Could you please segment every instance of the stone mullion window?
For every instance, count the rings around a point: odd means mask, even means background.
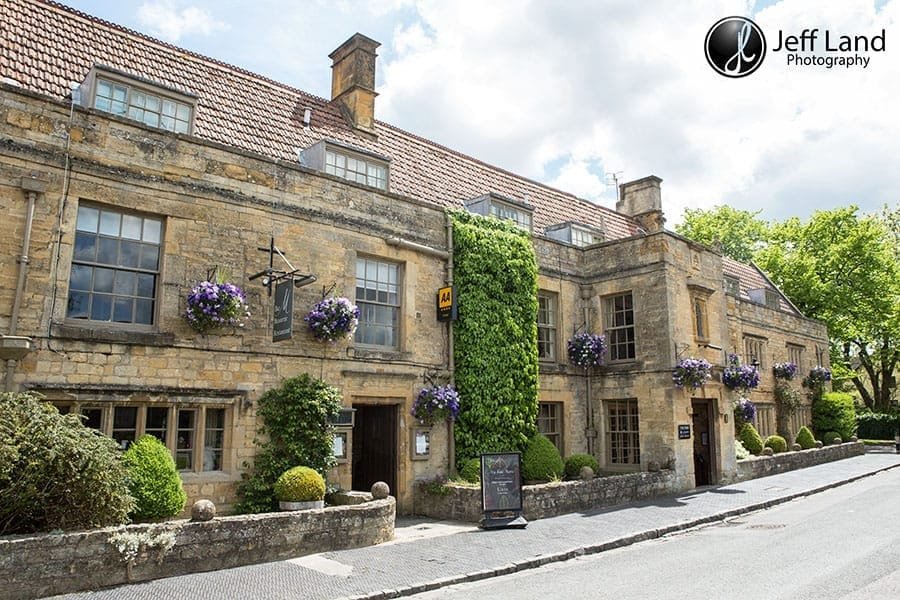
[[[636,348],[633,299],[631,292],[610,297],[605,299],[605,315],[606,333],[609,346],[609,356],[611,361],[619,361],[632,360],[636,358]]]
[[[539,411],[537,421],[538,431],[550,440],[557,448],[561,454],[564,453],[563,438],[563,419],[562,412],[563,404],[559,402],[541,402],[539,405]]]
[[[640,465],[640,442],[638,404],[636,399],[628,399],[626,400],[612,400],[606,401],[607,410],[606,419],[606,453],[608,463],[612,465]]]
[[[765,341],[763,338],[749,337],[744,337],[745,355],[744,363],[750,365],[757,363],[761,372],[765,366],[764,361]]]
[[[799,374],[804,372],[803,361],[804,348],[805,347],[793,344],[787,344],[788,361],[797,365]]]
[[[555,294],[541,292],[538,294],[537,337],[537,343],[539,360],[548,361],[556,360],[557,314],[557,298]]]

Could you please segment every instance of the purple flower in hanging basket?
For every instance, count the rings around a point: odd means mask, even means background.
[[[724,370],[722,376],[722,381],[729,389],[742,391],[746,392],[759,386],[759,370],[755,366],[749,365],[741,365],[738,363],[737,356],[732,354],[728,358],[728,365]]]
[[[308,324],[310,330],[315,338],[321,341],[334,342],[342,338],[351,338],[358,325],[360,314],[360,309],[345,297],[328,297],[315,304],[312,309],[304,319]]]
[[[706,383],[711,377],[711,373],[712,365],[704,359],[687,358],[680,361],[674,368],[672,378],[677,388],[684,388],[697,389]]]
[[[459,413],[459,394],[451,384],[442,386],[431,386],[422,389],[414,402],[411,413],[418,423],[425,426],[431,426],[441,420],[455,421]]]
[[[575,335],[568,341],[567,346],[569,360],[571,364],[584,368],[588,368],[602,365],[606,349],[606,341],[605,336],[583,332]]]
[[[831,380],[832,374],[830,370],[821,366],[816,366],[811,369],[808,376],[803,380],[802,384],[804,387],[811,388],[822,387],[826,383]]]
[[[734,405],[734,410],[735,416],[738,421],[751,423],[754,421],[757,411],[754,403],[746,398],[740,398]]]
[[[777,379],[792,380],[796,376],[798,369],[797,365],[792,362],[785,362],[783,363],[775,363],[773,366],[773,374]]]
[[[223,282],[202,281],[192,288],[187,298],[187,306],[185,317],[192,328],[199,332],[204,333],[216,328],[229,325],[243,328],[243,321],[250,316],[247,306],[245,294],[241,288],[231,283]]]

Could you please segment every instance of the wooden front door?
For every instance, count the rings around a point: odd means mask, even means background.
[[[695,483],[695,487],[713,484],[713,465],[714,461],[712,405],[710,400],[702,399],[692,399],[692,416]]]
[[[353,490],[368,491],[375,482],[383,481],[389,485],[392,495],[396,495],[396,477],[398,462],[398,405],[377,405],[353,404],[356,410],[352,444],[352,486]]]

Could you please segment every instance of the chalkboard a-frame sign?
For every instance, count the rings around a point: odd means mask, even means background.
[[[481,480],[483,516],[479,526],[486,529],[499,528],[523,528],[527,526],[527,522],[522,515],[522,494],[520,460],[520,453],[486,453],[481,455]]]

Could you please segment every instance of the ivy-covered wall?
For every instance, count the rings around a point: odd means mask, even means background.
[[[538,366],[537,345],[537,263],[529,234],[510,223],[459,211],[453,213],[454,285],[457,291],[458,317],[454,324],[455,345],[454,350],[456,385],[460,393],[461,407],[455,433],[457,462],[478,456],[482,452],[520,450],[534,432],[538,406],[537,399]]]

